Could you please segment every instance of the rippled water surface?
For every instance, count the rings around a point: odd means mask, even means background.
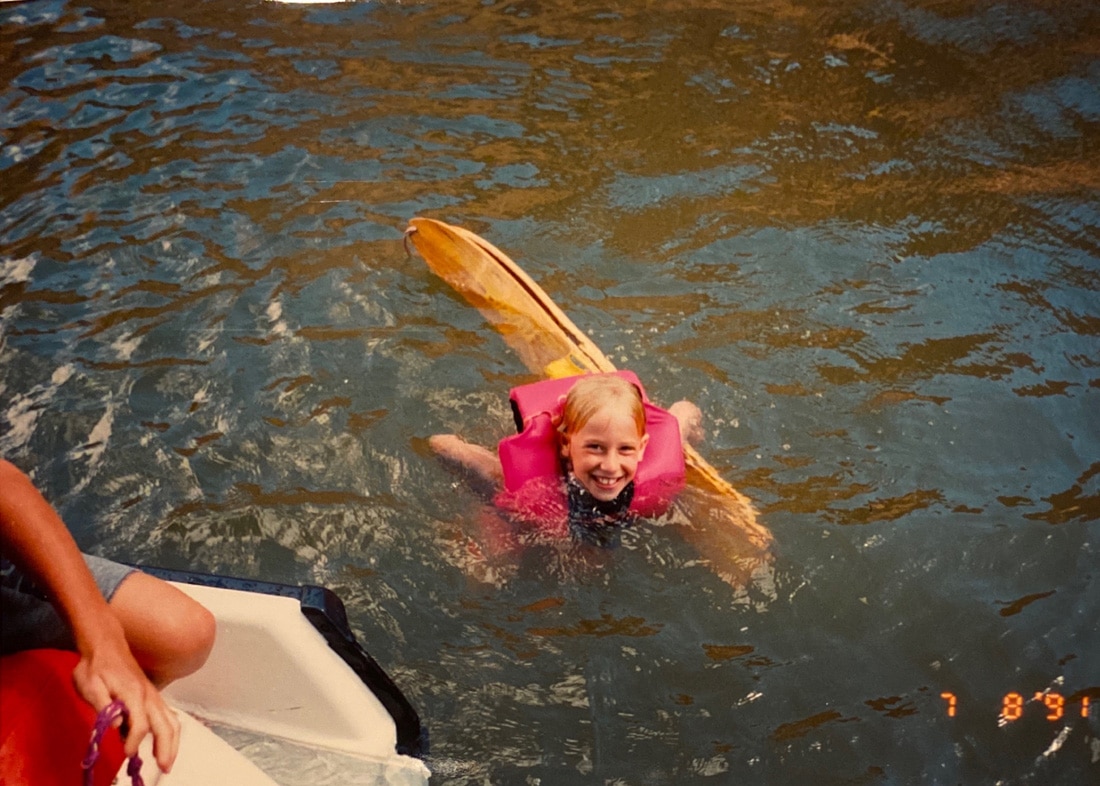
[[[433,784],[943,783],[1082,784],[1100,776],[1100,17],[1091,0],[883,0],[820,2],[436,0],[291,7],[267,2],[43,0],[0,4],[0,453],[32,472],[87,550],[122,559],[289,582],[324,583],[340,592],[365,645],[402,685],[431,729]],[[425,449],[425,437],[446,429],[489,445],[508,431],[507,389],[533,378],[483,318],[402,249],[401,231],[416,214],[465,225],[514,256],[619,365],[636,370],[659,403],[689,397],[706,412],[705,457],[755,502],[777,545],[766,570],[732,585],[672,527],[648,522],[610,553],[537,542],[508,560],[486,558],[476,523],[483,499]],[[1018,720],[1000,719],[1008,694],[1025,700]]]

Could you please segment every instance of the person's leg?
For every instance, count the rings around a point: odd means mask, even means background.
[[[122,623],[126,638],[136,659],[153,683],[161,687],[198,669],[205,661],[213,645],[216,625],[213,616],[198,603],[168,583],[143,573],[133,567],[91,555],[83,556],[102,594]],[[75,648],[71,630],[53,606],[29,580],[15,569],[10,567],[0,583],[0,608],[4,617],[0,646],[0,653],[45,647],[71,650]]]
[[[0,611],[3,617],[3,624],[0,628],[0,653],[16,652],[21,650],[43,648],[75,650],[76,646],[71,628],[50,600],[48,594],[24,571],[4,558],[0,558]],[[83,553],[83,558],[102,596],[108,601],[122,581],[137,570],[131,566]]]
[[[195,671],[203,665],[213,647],[216,625],[213,615],[197,602],[170,584],[147,574],[135,571],[124,579],[109,599],[109,605],[121,622],[128,642],[135,658],[154,684],[160,688]]]

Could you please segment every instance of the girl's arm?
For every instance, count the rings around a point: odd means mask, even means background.
[[[469,443],[452,434],[430,436],[429,444],[433,451],[445,459],[459,464],[473,472],[483,480],[497,487],[503,486],[503,472],[499,458],[491,451],[481,446]]]

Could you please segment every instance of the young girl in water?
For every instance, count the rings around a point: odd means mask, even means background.
[[[428,442],[437,454],[466,467],[501,491],[494,498],[496,505],[551,532],[570,532],[583,540],[605,542],[607,534],[630,523],[637,515],[658,515],[666,510],[683,484],[681,433],[693,441],[701,435],[701,415],[696,405],[681,400],[665,411],[647,402],[637,378],[628,371],[549,381],[513,390],[512,400],[522,432],[501,441],[497,456],[484,447],[468,443],[454,435],[435,435]],[[568,388],[562,403],[557,392]]]

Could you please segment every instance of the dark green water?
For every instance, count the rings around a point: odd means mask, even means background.
[[[492,2],[373,2],[308,8],[261,2],[39,2],[0,4],[0,453],[32,473],[87,550],[124,559],[281,581],[324,583],[340,592],[365,645],[406,690],[431,730],[433,784],[1084,784],[1100,774],[1100,13],[1092,2]],[[445,429],[489,445],[508,431],[507,389],[532,377],[483,319],[401,248],[401,230],[413,215],[433,216],[477,231],[516,258],[619,365],[636,370],[658,402],[692,398],[707,415],[706,459],[754,501],[777,541],[772,565],[747,586],[730,587],[669,526],[644,525],[607,555],[538,543],[512,562],[485,564],[471,547],[480,498],[426,452],[424,438]],[[999,722],[1005,695],[1026,698],[1020,719]],[[1049,690],[1067,701],[1056,713],[1034,695]]]

